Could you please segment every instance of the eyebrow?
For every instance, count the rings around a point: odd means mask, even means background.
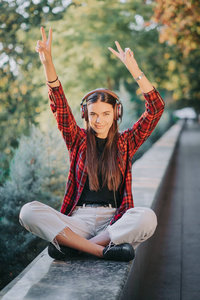
[[[108,110],[110,111],[105,111],[101,113],[110,113],[112,111]],[[97,112],[91,111],[89,112],[91,113],[95,113]]]

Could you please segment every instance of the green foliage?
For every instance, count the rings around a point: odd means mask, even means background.
[[[159,41],[165,45],[166,51],[164,58],[168,66],[166,74],[168,79],[165,81],[161,81],[162,87],[170,91],[171,91],[173,99],[172,106],[173,109],[189,106],[195,109],[197,114],[200,114],[200,76],[199,72],[200,64],[200,49],[199,51],[200,41],[199,37],[200,33],[200,8],[198,0],[190,0],[186,2],[182,0],[177,1],[169,0],[156,0],[154,3],[154,11],[153,20],[157,22],[157,26],[159,31]]]
[[[19,146],[15,151],[14,156],[10,164],[10,180],[5,183],[1,189],[1,194],[4,194],[3,198],[12,196],[23,199],[27,202],[27,194],[28,196],[28,201],[32,201],[39,198],[42,202],[51,203],[55,207],[56,203],[60,202],[64,193],[63,183],[65,183],[66,178],[69,165],[67,149],[60,135],[58,130],[53,130],[49,128],[47,132],[44,133],[38,128],[32,125],[29,137],[22,135],[19,141]],[[20,207],[21,203],[19,203]]]
[[[1,94],[0,113],[0,129],[1,133],[0,154],[0,169],[5,171],[1,173],[2,182],[7,176],[8,162],[12,156],[12,147],[17,147],[17,139],[22,134],[28,134],[30,129],[30,124],[37,123],[36,118],[40,112],[41,98],[38,94],[38,90],[40,86],[40,82],[34,82],[32,75],[33,69],[37,69],[40,65],[37,54],[33,50],[31,42],[31,38],[27,40],[26,35],[31,28],[37,27],[50,20],[61,18],[64,11],[62,1],[39,1],[38,4],[34,4],[34,1],[16,1],[1,1],[0,6],[0,17],[1,21],[0,30],[0,90]],[[57,6],[63,9],[58,13],[53,13]]]
[[[200,66],[200,50],[195,50],[191,51],[187,58],[183,58],[183,54],[173,48],[174,49],[170,53],[168,68],[168,75],[171,80],[162,84],[163,87],[168,89],[172,91],[173,102],[171,102],[171,108],[174,109],[186,107],[192,107],[196,110],[197,115],[200,114],[200,84],[199,86],[200,78],[199,70]]]
[[[139,25],[136,16],[141,13],[143,8],[143,20],[149,16],[149,9],[144,4],[141,9],[141,1],[131,1],[123,2],[111,0],[109,1],[90,1],[78,6],[71,5],[65,14],[64,18],[58,22],[51,22],[50,26],[54,29],[53,42],[54,51],[53,56],[56,67],[66,91],[70,94],[70,98],[77,103],[87,91],[100,86],[105,86],[111,89],[118,89],[121,77],[132,87],[132,91],[136,91],[137,87],[124,65],[112,55],[108,49],[109,46],[115,48],[115,40],[119,41],[123,48],[128,46],[134,51],[136,58],[145,71],[144,61],[147,60],[149,47],[151,43],[147,41],[152,39],[158,43],[158,33],[154,32],[149,39],[146,32],[143,28],[138,29]],[[153,78],[152,69],[149,77]]]
[[[176,45],[183,53],[186,58],[191,51],[199,48],[200,44],[200,38],[199,40],[200,30],[200,8],[198,0],[191,0],[187,1],[181,0],[176,1],[172,0],[156,0],[154,12],[154,19],[159,23],[163,25],[160,31],[160,42],[164,42],[166,41],[172,45]]]
[[[28,248],[36,239],[33,235],[25,231],[18,223],[20,208],[26,203],[35,200],[43,202],[57,209],[60,208],[63,195],[69,165],[67,151],[66,147],[57,129],[53,131],[50,127],[46,133],[44,133],[34,126],[31,126],[30,137],[22,136],[19,141],[19,148],[15,150],[13,158],[10,165],[10,180],[5,182],[0,189],[0,240],[1,254],[0,261],[1,269],[1,279],[5,276],[9,279],[9,274],[16,275],[16,268],[20,270],[20,264],[24,265],[27,260],[24,256]],[[13,265],[14,260],[15,264]]]

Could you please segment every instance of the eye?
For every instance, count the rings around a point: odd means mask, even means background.
[[[111,114],[109,112],[105,112],[104,115],[107,116]]]

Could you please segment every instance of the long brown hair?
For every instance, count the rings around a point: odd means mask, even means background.
[[[102,186],[107,186],[109,190],[117,190],[120,184],[121,180],[121,173],[117,162],[118,150],[117,145],[119,134],[118,130],[117,117],[116,115],[117,113],[116,99],[112,96],[106,93],[102,92],[96,92],[89,96],[87,100],[87,105],[97,102],[99,100],[106,103],[111,104],[114,110],[114,118],[112,126],[109,130],[105,147],[101,157],[98,159],[98,152],[96,144],[95,135],[96,134],[89,124],[88,118],[86,118],[87,144],[86,158],[86,162],[89,179],[89,185],[91,190],[97,191],[100,187],[98,177],[100,173],[102,177]]]

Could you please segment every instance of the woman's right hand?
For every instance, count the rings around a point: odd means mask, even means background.
[[[49,29],[49,35],[47,40],[47,38],[43,27],[41,27],[42,41],[40,40],[38,40],[37,45],[35,48],[36,50],[39,54],[40,59],[43,65],[48,65],[46,64],[52,63],[51,47],[52,37],[52,28]]]

